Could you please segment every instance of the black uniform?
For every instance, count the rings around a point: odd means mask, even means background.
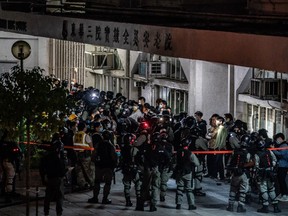
[[[43,184],[46,185],[45,197],[44,202],[44,211],[45,215],[49,215],[50,206],[50,202],[54,199],[56,199],[56,209],[57,215],[62,215],[63,207],[62,209],[63,204],[64,194],[64,187],[63,180],[66,172],[65,165],[65,160],[60,156],[60,152],[52,150],[52,151],[47,154],[47,155],[43,157],[40,163],[40,173]]]
[[[166,160],[168,161],[169,160],[169,156],[167,153],[159,143],[154,142],[151,144],[144,144],[143,149],[141,149],[139,155],[138,153],[138,158],[141,158],[143,165],[144,169],[143,176],[143,182],[141,188],[141,198],[140,202],[137,202],[136,210],[144,210],[144,202],[150,198],[151,203],[150,207],[150,211],[156,211],[156,204],[159,196],[160,182],[160,174],[159,169],[160,161]],[[151,192],[151,194],[148,193]]]

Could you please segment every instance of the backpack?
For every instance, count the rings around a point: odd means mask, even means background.
[[[259,156],[259,167],[260,169],[264,169],[273,167],[273,159],[271,155],[269,150],[263,150],[265,151],[261,151],[256,154]]]
[[[243,174],[244,172],[244,166],[246,162],[247,158],[248,151],[246,150],[240,149],[236,149],[238,150],[234,150],[234,152],[232,156],[231,157],[230,163],[228,164],[227,169],[232,171],[235,176],[239,176]]]
[[[269,150],[265,150],[263,151],[257,152],[257,154],[259,157],[259,164],[258,177],[260,177],[262,179],[268,179],[273,182],[274,182],[277,177],[277,173],[272,169],[273,167],[273,159],[271,154]]]
[[[178,150],[177,153],[177,162],[175,170],[179,171],[178,172],[178,175],[182,176],[190,173],[194,170],[193,167],[194,164],[192,163],[191,158],[191,154],[192,154],[190,150],[181,148],[183,149]]]
[[[104,140],[104,141],[100,143],[97,150],[95,162],[95,166],[103,168],[115,168],[117,165],[117,155],[113,146],[114,145],[109,142],[111,141]]]

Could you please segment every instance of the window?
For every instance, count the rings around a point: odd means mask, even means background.
[[[253,131],[253,109],[252,111],[253,106],[251,104],[247,104],[247,117],[248,129],[249,131]]]
[[[261,107],[260,110],[260,128],[266,128],[266,108],[265,107]]]
[[[282,129],[283,128],[282,125],[282,121],[283,115],[282,117],[281,111],[277,110],[275,112],[275,131],[276,129],[275,133],[283,132]]]
[[[187,113],[188,107],[188,92],[186,91],[175,89],[171,89],[167,87],[161,86],[156,85],[154,88],[154,98],[158,99],[159,98],[160,98],[167,101],[167,105],[171,108],[173,113],[176,114],[180,113],[182,111],[186,111]],[[154,101],[153,101],[154,103],[156,102]]]
[[[255,96],[261,99],[268,100],[280,100],[281,94],[281,90],[282,92],[282,97],[285,98],[286,98],[287,94],[286,85],[287,87],[287,80],[276,79],[270,78],[263,78],[261,79],[251,79],[251,90],[250,94],[253,96]]]
[[[260,90],[261,92],[260,85],[260,80],[254,79],[252,80],[251,81],[251,92],[250,94],[254,96],[260,97]]]

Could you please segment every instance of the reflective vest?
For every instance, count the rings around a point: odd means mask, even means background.
[[[74,146],[89,147],[90,147],[88,143],[86,142],[86,138],[87,134],[84,133],[86,132],[80,131],[78,132],[74,135]],[[84,151],[84,149],[77,149],[77,148],[74,150],[79,151]]]

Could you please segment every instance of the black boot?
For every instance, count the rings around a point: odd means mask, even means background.
[[[246,195],[245,202],[245,204],[250,204],[252,199],[251,195],[249,194],[250,195]]]
[[[144,211],[144,204],[140,198],[137,198],[136,205],[136,206],[135,210],[138,211]]]
[[[12,201],[12,194],[10,193],[6,193],[5,196],[5,203],[11,203]]]
[[[206,193],[205,193],[201,191],[202,187],[201,189],[197,189],[193,190],[194,197],[195,196],[206,196]]]
[[[234,211],[234,204],[233,203],[229,203],[228,208],[227,206],[226,210],[232,212]]]
[[[197,207],[194,205],[189,205],[188,211],[189,210],[195,210]]]
[[[257,212],[264,213],[269,213],[269,210],[267,205],[263,205],[262,208],[257,210]]]
[[[98,203],[98,198],[97,197],[93,197],[89,199],[88,198],[88,203]]]
[[[181,208],[181,204],[177,204],[176,207],[177,210],[180,210]]]
[[[278,206],[278,204],[273,204],[274,212],[275,213],[280,213],[281,211]]]
[[[243,205],[239,204],[237,208],[237,212],[240,213],[246,212],[246,210]]]
[[[102,204],[111,204],[113,202],[109,199],[104,197],[102,201]]]
[[[158,211],[157,210],[157,209],[155,205],[151,204],[150,207],[150,212]]]
[[[127,207],[131,207],[133,205],[130,199],[130,197],[126,197],[126,205]]]
[[[160,196],[160,201],[163,202],[165,201],[165,196]]]

